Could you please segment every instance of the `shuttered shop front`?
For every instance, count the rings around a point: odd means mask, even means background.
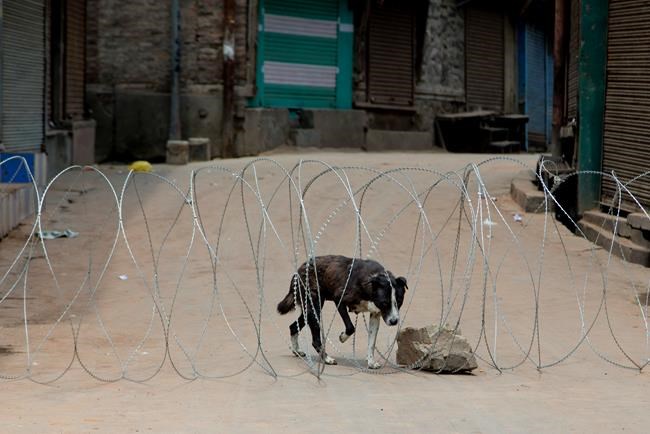
[[[397,0],[387,0],[381,4],[372,1],[371,11],[368,26],[368,99],[370,103],[381,105],[410,106],[414,104],[414,41],[415,21],[412,2],[405,2]]]
[[[472,108],[478,108],[503,111],[504,99],[504,20],[502,12],[471,6],[466,9],[466,32],[465,36],[466,50],[466,94],[467,104]]]
[[[262,0],[260,4],[261,10],[261,23],[258,50],[258,90],[257,105],[273,107],[348,108],[351,104],[352,26],[350,17],[344,16],[348,1],[340,0]]]
[[[621,181],[626,182],[650,169],[650,79],[650,0],[611,0],[609,7],[607,77],[603,153],[603,170],[606,174],[614,171]],[[629,190],[644,207],[650,207],[650,178],[647,176],[629,185]],[[617,191],[616,183],[605,175],[602,181],[602,200],[609,204]],[[632,209],[638,207],[628,195],[624,194],[622,198],[624,202],[622,207]]]
[[[2,40],[1,103],[2,141],[5,148],[11,152],[40,150],[44,136],[45,45],[44,22],[44,0],[3,0],[2,5]]]

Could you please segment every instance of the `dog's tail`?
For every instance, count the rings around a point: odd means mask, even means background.
[[[282,315],[286,314],[295,309],[295,299],[294,284],[296,284],[295,279],[299,278],[295,275],[292,279],[292,283],[288,293],[284,298],[277,306],[277,311]]]
[[[286,314],[295,309],[295,299],[293,291],[290,291],[284,298],[277,306],[277,311],[282,315]]]

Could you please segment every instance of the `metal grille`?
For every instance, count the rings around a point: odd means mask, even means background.
[[[607,78],[603,154],[603,172],[614,172],[622,181],[626,181],[650,169],[650,138],[648,134],[650,130],[650,0],[611,0],[609,8]],[[630,186],[630,191],[641,203],[644,207],[650,207],[650,179],[646,177]],[[612,199],[616,192],[616,183],[603,176],[602,187],[602,200],[606,202]],[[638,207],[629,198],[624,196],[624,208],[634,208]]]
[[[414,102],[414,13],[410,2],[387,1],[380,5],[373,1],[368,26],[368,98],[371,103],[384,105],[411,106]]]
[[[496,11],[469,6],[466,10],[466,96],[468,105],[474,108],[479,108],[503,111],[504,101],[504,18],[502,14]]]
[[[2,142],[9,151],[32,151],[40,149],[43,141],[44,112],[45,64],[44,0],[3,0],[3,28],[2,43],[3,47],[2,80]]]
[[[66,116],[70,119],[79,119],[83,117],[84,109],[84,99],[85,35],[85,0],[67,0],[66,7],[67,11],[66,18],[65,77],[65,108]]]
[[[578,67],[580,43],[580,0],[571,0],[570,33],[568,65],[567,90],[567,117],[570,119],[577,117],[578,93]]]

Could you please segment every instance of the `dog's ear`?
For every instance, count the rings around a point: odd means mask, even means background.
[[[397,277],[396,282],[399,284],[397,285],[403,286],[405,290],[408,290],[407,281],[405,277],[399,276],[401,277]]]
[[[365,280],[364,285],[368,290],[373,291],[377,288],[380,279],[380,275],[377,273],[371,275]]]

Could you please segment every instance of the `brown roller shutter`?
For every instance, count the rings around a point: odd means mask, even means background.
[[[607,75],[603,154],[603,171],[607,173],[614,171],[622,181],[627,181],[650,169],[650,77],[650,0],[611,0],[609,7]],[[645,208],[650,207],[650,178],[646,177],[629,187],[630,191]],[[603,176],[602,187],[602,200],[609,204],[616,192],[616,183]],[[639,208],[630,198],[623,196],[624,208]]]
[[[578,84],[578,67],[579,55],[580,33],[580,0],[571,0],[571,7],[569,37],[570,37],[569,44],[568,72],[567,83],[567,119],[577,118]]]
[[[85,6],[85,0],[67,0],[66,5],[66,30],[65,65],[65,111],[67,119],[79,119],[83,117],[84,111],[84,90],[85,82],[84,78],[85,62],[85,19],[86,15]]]
[[[465,42],[466,46],[466,95],[467,103],[470,107],[503,111],[504,99],[504,17],[502,13],[495,11],[478,7],[467,7],[465,16],[466,24]]]
[[[413,10],[411,2],[389,0],[380,5],[376,1],[372,3],[368,26],[368,99],[370,103],[379,105],[412,106],[414,102],[414,39],[415,26]]]

